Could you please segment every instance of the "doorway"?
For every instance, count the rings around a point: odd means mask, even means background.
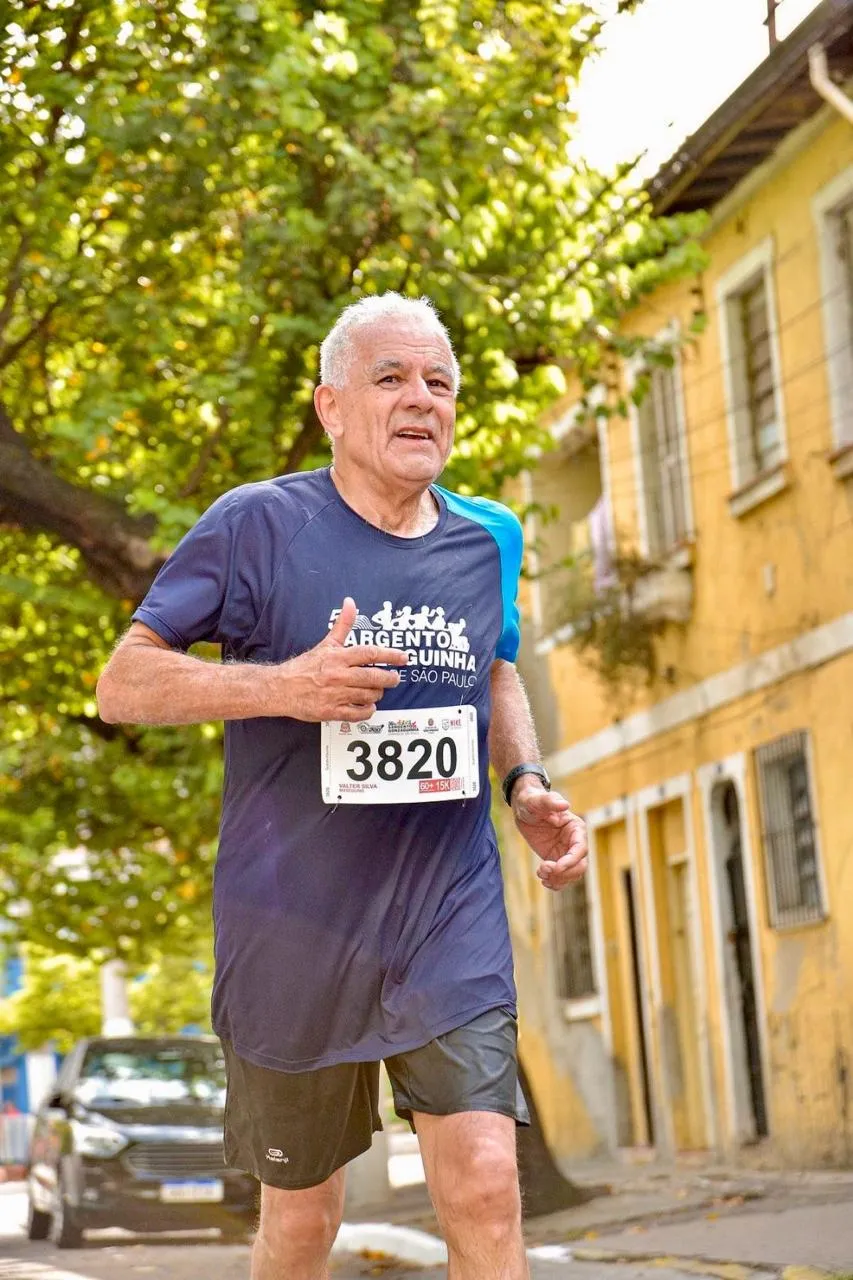
[[[715,786],[711,799],[722,937],[725,1015],[728,1021],[737,1133],[740,1142],[755,1141],[769,1133],[763,1070],[751,917],[744,863],[741,808],[737,788],[731,780],[723,780]]]
[[[659,992],[656,1030],[667,1130],[666,1139],[675,1151],[699,1150],[708,1145],[707,1093],[703,1057],[706,1030],[700,1012],[701,933],[692,886],[687,814],[684,795],[678,795],[646,809],[646,824],[651,891],[649,907],[654,919],[655,959]]]
[[[648,1050],[642,1008],[642,990],[640,972],[640,949],[638,929],[638,916],[633,869],[625,866],[622,870],[622,875],[628,927],[630,935],[630,970],[637,1030],[638,1071],[640,1079],[647,1145],[654,1145],[655,1139],[649,1069]]]
[[[655,1138],[643,995],[641,927],[626,822],[621,820],[596,829],[595,843],[611,1033],[614,1100],[614,1139],[618,1147],[627,1148],[653,1145]]]

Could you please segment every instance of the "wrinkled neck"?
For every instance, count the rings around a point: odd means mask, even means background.
[[[407,490],[379,488],[352,471],[342,470],[338,464],[333,464],[330,473],[333,484],[346,504],[366,521],[381,530],[402,537],[419,537],[430,531],[439,519],[439,506],[428,486]]]

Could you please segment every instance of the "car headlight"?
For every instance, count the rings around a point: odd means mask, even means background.
[[[120,1131],[104,1123],[94,1124],[71,1119],[71,1127],[73,1132],[75,1148],[83,1156],[106,1158],[113,1157],[129,1145],[128,1141]]]

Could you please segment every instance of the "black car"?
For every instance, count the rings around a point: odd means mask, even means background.
[[[245,1234],[254,1222],[258,1184],[251,1176],[225,1167],[222,1138],[225,1092],[224,1060],[218,1040],[204,1036],[144,1037],[95,1037],[77,1043],[62,1065],[54,1090],[39,1109],[32,1139],[28,1177],[28,1235],[33,1240],[49,1238],[61,1248],[79,1247],[85,1228],[119,1227],[145,1232],[219,1226],[224,1232]]]

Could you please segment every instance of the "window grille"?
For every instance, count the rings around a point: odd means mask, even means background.
[[[744,392],[748,437],[745,443],[749,462],[754,473],[761,473],[776,465],[781,455],[781,443],[776,408],[776,391],[770,327],[769,305],[765,278],[763,274],[738,294],[737,303],[741,344],[744,360]]]
[[[649,392],[639,408],[640,443],[649,555],[653,557],[664,555],[681,545],[689,534],[684,470],[678,423],[676,377],[676,369],[659,367],[652,371]]]
[[[582,999],[596,994],[597,990],[593,962],[586,878],[571,884],[554,898],[553,915],[556,975],[558,996],[564,1000]]]
[[[771,924],[778,926],[802,924],[822,919],[825,914],[818,859],[817,835],[812,802],[806,732],[799,732],[785,736],[756,750],[762,818],[762,839],[766,864]]]

